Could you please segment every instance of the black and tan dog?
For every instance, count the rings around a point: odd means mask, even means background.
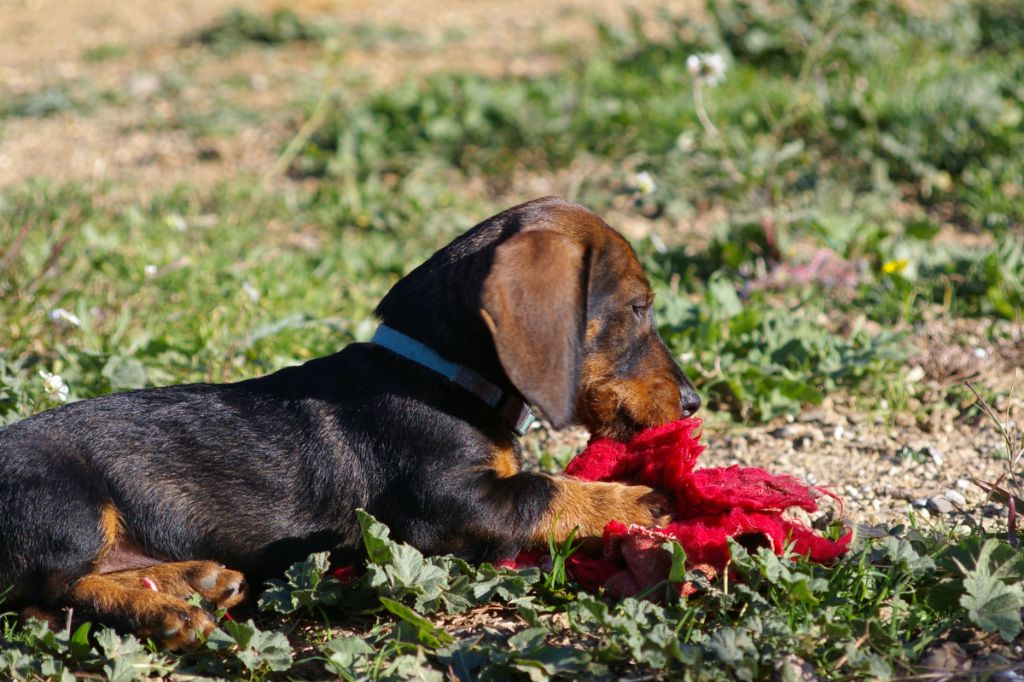
[[[64,405],[0,430],[0,589],[11,587],[7,601],[52,613],[71,605],[77,615],[108,622],[173,647],[187,646],[214,627],[210,615],[183,600],[196,591],[217,605],[232,606],[244,597],[243,573],[255,584],[313,551],[330,550],[338,563],[359,561],[361,542],[354,509],[364,508],[391,527],[393,537],[429,553],[453,553],[471,560],[495,560],[579,528],[580,537],[599,536],[609,519],[641,524],[657,523],[662,500],[647,487],[582,481],[521,471],[517,437],[533,403],[557,428],[578,422],[597,434],[620,437],[691,414],[700,403],[653,327],[651,289],[628,242],[587,209],[556,198],[544,198],[504,211],[457,239],[395,285],[376,309],[383,327],[373,343],[352,344],[336,354],[260,378],[227,385],[189,385],[134,391]]]

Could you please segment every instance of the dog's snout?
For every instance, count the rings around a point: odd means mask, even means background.
[[[683,417],[689,417],[695,414],[701,405],[701,399],[697,393],[689,386],[682,386],[680,389],[680,404]]]

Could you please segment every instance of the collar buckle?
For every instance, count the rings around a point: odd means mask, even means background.
[[[536,419],[536,415],[525,401],[504,392],[497,386],[474,371],[462,365],[446,360],[432,349],[410,337],[382,324],[378,326],[371,342],[439,374],[476,396],[491,407],[497,410],[518,436],[523,436]]]

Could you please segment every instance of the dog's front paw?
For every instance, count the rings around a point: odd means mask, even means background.
[[[609,511],[609,520],[617,520],[628,525],[636,525],[649,527],[654,526],[662,527],[668,524],[671,520],[669,501],[665,496],[646,486],[617,484],[617,501],[613,509]]]

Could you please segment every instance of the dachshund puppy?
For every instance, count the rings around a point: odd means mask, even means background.
[[[224,385],[199,384],[140,390],[76,402],[41,413],[0,430],[0,590],[9,586],[8,601],[47,614],[71,605],[77,614],[153,638],[168,648],[188,647],[214,628],[212,616],[184,601],[193,592],[224,608],[244,598],[244,575],[254,582],[273,576],[314,551],[330,550],[339,564],[360,561],[363,551],[355,510],[362,507],[392,528],[392,536],[427,553],[452,553],[472,561],[495,560],[578,530],[578,537],[599,537],[608,520],[651,526],[659,521],[663,500],[646,487],[583,481],[522,470],[518,441],[537,406],[556,428],[579,423],[597,435],[625,439],[646,427],[689,416],[700,401],[655,330],[651,313],[652,291],[628,242],[591,211],[557,198],[541,198],[489,218],[444,248],[396,284],[375,309],[381,325],[373,342],[352,344],[337,353],[255,379]]]

